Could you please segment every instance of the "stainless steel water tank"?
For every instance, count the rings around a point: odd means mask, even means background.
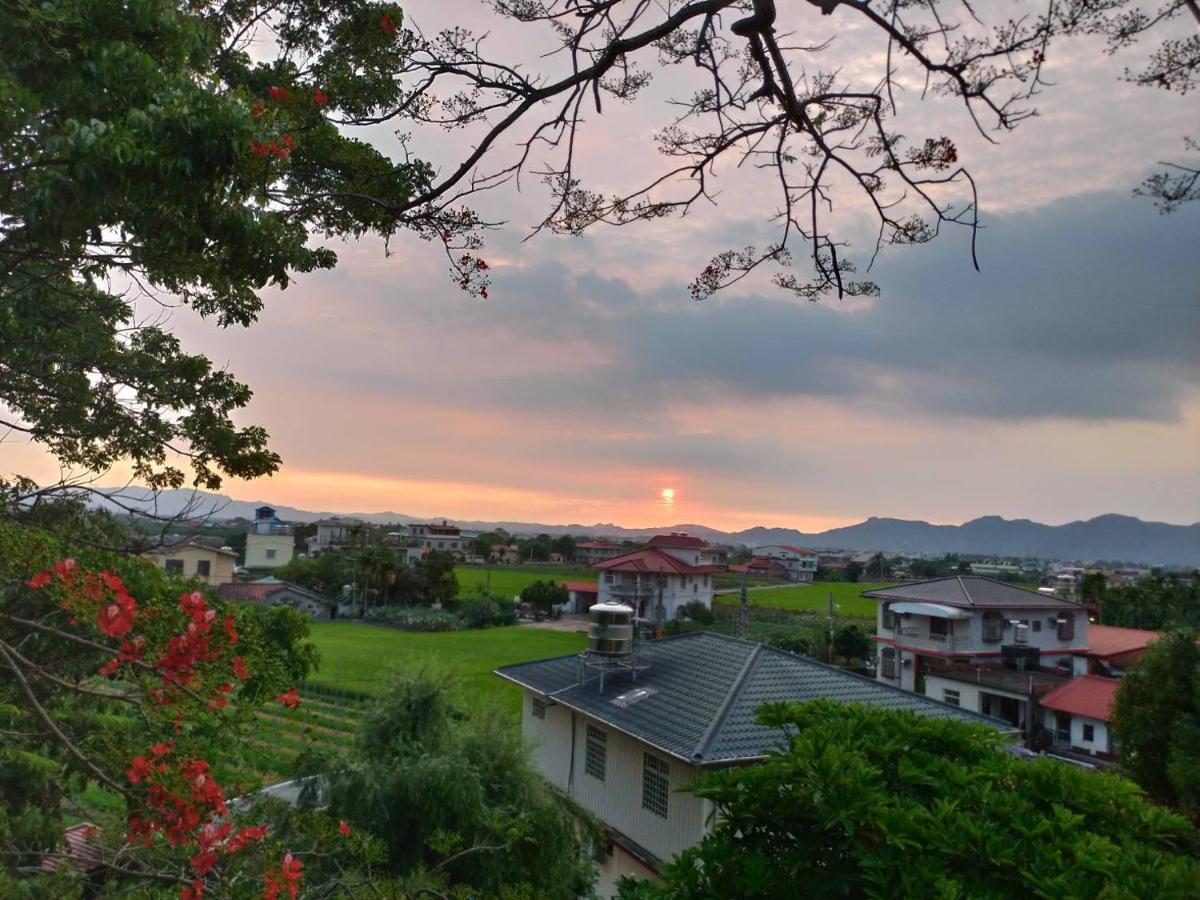
[[[597,603],[589,608],[588,651],[596,655],[612,657],[626,656],[632,653],[633,645],[633,609],[627,605],[616,603]]]

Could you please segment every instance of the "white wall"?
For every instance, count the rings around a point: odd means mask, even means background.
[[[1111,753],[1109,725],[1102,721],[1086,717],[1072,715],[1070,725],[1071,747],[1081,749],[1091,753]],[[1055,743],[1059,744],[1057,733],[1057,711],[1045,708],[1045,726]],[[1084,725],[1091,725],[1093,729],[1093,738],[1090,742],[1084,738]]]
[[[245,554],[245,567],[253,569],[274,569],[291,561],[294,549],[294,539],[291,535],[263,534],[252,532],[247,534]],[[268,550],[274,550],[273,558],[268,555]]]
[[[709,804],[690,794],[677,792],[696,777],[698,770],[682,761],[658,752],[632,737],[597,722],[591,723],[606,733],[606,765],[603,783],[585,771],[588,717],[557,705],[547,705],[545,720],[533,717],[533,693],[526,690],[523,702],[523,732],[533,745],[533,756],[536,767],[549,782],[569,794],[604,822],[664,861],[698,842],[704,834]],[[641,806],[644,758],[646,751],[669,763],[671,790],[668,803],[668,815],[665,819]],[[574,736],[574,765],[572,770],[572,732]]]
[[[711,574],[694,575],[668,575],[661,593],[665,619],[670,620],[676,617],[678,609],[689,602],[698,601],[711,608],[713,596],[713,580]],[[613,588],[619,588],[622,584],[633,585],[636,578],[635,574],[601,571],[599,581],[598,603],[612,602],[633,604],[638,615],[636,603],[613,592]],[[653,619],[659,599],[658,575],[640,575],[643,587],[646,592],[644,618]]]

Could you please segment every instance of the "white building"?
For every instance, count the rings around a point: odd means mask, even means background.
[[[681,607],[691,602],[699,602],[711,609],[713,593],[713,575],[725,569],[721,566],[701,561],[712,557],[703,540],[675,535],[656,536],[646,547],[596,563],[592,567],[600,572],[598,603],[615,602],[629,604],[638,618],[666,622],[676,617]]]
[[[501,667],[496,674],[523,687],[522,730],[533,745],[534,763],[545,779],[603,821],[607,843],[600,854],[598,894],[609,897],[622,874],[653,877],[666,860],[700,841],[712,823],[712,805],[682,790],[706,770],[756,762],[781,741],[779,731],[756,724],[755,711],[762,703],[819,698],[865,703],[937,716],[1004,725],[799,656],[727,636],[696,632],[669,639],[642,643],[638,650],[638,676],[609,672],[603,680],[581,681],[577,655]]]
[[[444,521],[440,523],[415,523],[407,526],[408,538],[424,551],[439,551],[449,553],[461,559],[469,554],[471,541],[462,533],[462,529]]]
[[[275,510],[268,506],[262,506],[255,510],[255,519],[251,526],[246,538],[244,566],[248,569],[262,571],[270,571],[284,565],[292,560],[294,553],[294,538],[291,528],[276,517]]]
[[[168,573],[186,577],[196,577],[213,588],[233,581],[238,554],[228,547],[217,548],[195,541],[185,541],[169,547],[162,547],[149,551],[144,555],[154,560],[155,564]]]
[[[339,550],[349,543],[354,533],[359,529],[363,528],[365,523],[361,520],[353,518],[336,517],[316,522],[316,534],[308,538],[306,544],[307,552],[310,557],[332,550]]]
[[[1113,701],[1119,684],[1117,680],[1091,675],[1086,675],[1075,679],[1042,698],[1040,704],[1044,711],[1046,732],[1050,735],[1052,747],[1058,750],[1113,759],[1119,751],[1119,747],[1112,738],[1110,725]]]
[[[811,583],[814,579],[818,563],[819,555],[816,551],[789,545],[770,545],[756,548],[754,552],[755,556],[776,560],[786,571],[788,579],[794,582]]]

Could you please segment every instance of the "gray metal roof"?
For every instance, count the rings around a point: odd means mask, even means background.
[[[1078,604],[980,576],[950,576],[915,582],[910,582],[864,592],[865,597],[888,600],[929,602],[971,609],[1028,608],[1044,608],[1051,609],[1078,608]]]
[[[1008,723],[976,714],[799,656],[745,640],[701,631],[668,639],[644,642],[639,648],[639,671],[636,681],[626,674],[606,676],[603,694],[596,678],[580,686],[576,655],[510,665],[495,670],[498,675],[697,766],[758,759],[782,741],[780,731],[758,725],[753,717],[758,706],[768,702],[825,699],[868,704],[941,718],[953,718],[1010,730]],[[614,705],[614,699],[634,688],[654,689],[648,696],[626,705]]]

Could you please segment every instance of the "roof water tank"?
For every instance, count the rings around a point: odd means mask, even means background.
[[[633,609],[627,605],[615,603],[596,603],[589,608],[588,652],[598,655],[613,657],[629,655],[633,647]]]

